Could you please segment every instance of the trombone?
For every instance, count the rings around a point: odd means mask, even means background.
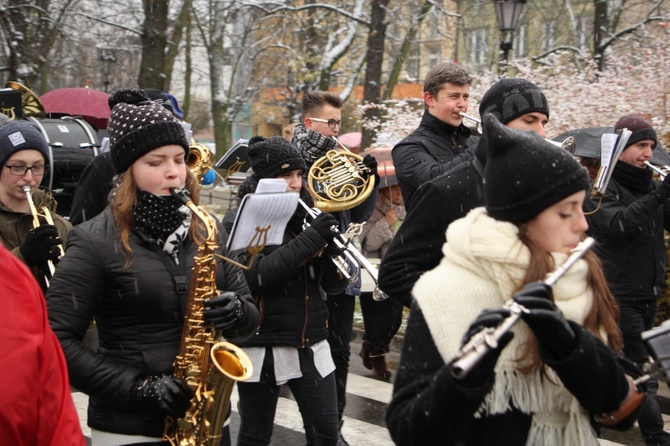
[[[575,154],[576,150],[576,142],[574,136],[567,137],[563,142],[552,141],[554,140],[545,138],[545,141],[553,145],[558,148],[566,150],[573,155]],[[481,124],[481,120],[473,116],[467,114],[463,112],[457,113],[464,118],[476,122],[476,130],[481,134],[483,133]]]
[[[24,186],[23,190],[26,195],[32,216],[33,216],[33,228],[37,228],[42,224],[39,219],[39,217],[44,218],[47,224],[54,225],[54,221],[48,208],[43,205],[38,212],[38,210],[35,205],[32,196],[30,186]],[[46,286],[49,287],[49,279],[55,274],[55,266],[50,259],[48,262],[49,273],[49,277],[45,277]],[[60,257],[64,256],[64,251],[62,245],[58,244],[58,248],[60,252]]]

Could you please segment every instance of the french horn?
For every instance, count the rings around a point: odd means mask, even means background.
[[[22,113],[22,117],[46,118],[46,114],[45,109],[38,96],[26,86],[14,81],[8,81],[4,87],[9,88],[19,91],[21,93]]]

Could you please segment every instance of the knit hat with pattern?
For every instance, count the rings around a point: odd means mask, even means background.
[[[525,114],[533,112],[539,112],[544,114],[549,118],[549,108],[547,100],[543,92],[533,83],[524,79],[514,78],[503,78],[490,87],[487,92],[483,96],[479,106],[479,113],[482,117],[487,113],[491,113],[497,117],[503,124],[505,124]]]
[[[44,136],[34,125],[27,121],[21,120],[17,120],[7,122],[0,126],[0,166],[4,166],[5,162],[15,153],[19,151],[31,149],[37,150],[44,156],[45,164],[50,165],[50,152],[48,144]]]
[[[487,155],[484,178],[485,207],[489,215],[498,220],[519,224],[527,222],[549,207],[578,191],[588,189],[589,183],[586,169],[578,163],[570,153],[553,145],[534,132],[509,129],[491,114],[485,114],[483,118],[483,137],[486,143]]]
[[[142,90],[123,89],[112,93],[108,100],[111,111],[108,127],[112,163],[117,174],[124,172],[138,159],[147,153],[162,146],[175,144],[183,147],[187,156],[189,151],[189,145],[182,125],[166,108],[150,100]]]
[[[275,178],[281,174],[289,172],[293,170],[306,170],[306,164],[298,149],[282,137],[278,136],[267,138],[267,139],[260,136],[254,136],[249,140],[248,149],[248,153],[253,171],[255,175],[258,179],[269,178]]]
[[[633,114],[622,117],[618,120],[615,126],[615,132],[625,128],[631,131],[632,133],[627,143],[626,148],[642,140],[654,140],[654,148],[657,144],[657,135],[651,124],[641,116]]]

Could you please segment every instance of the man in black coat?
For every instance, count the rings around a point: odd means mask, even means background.
[[[619,321],[624,343],[624,356],[640,365],[648,361],[649,353],[641,337],[641,333],[652,328],[655,322],[657,299],[663,296],[667,262],[667,254],[664,239],[664,230],[670,230],[670,175],[666,177],[660,186],[652,180],[653,172],[645,163],[651,161],[653,150],[657,143],[656,133],[649,122],[637,114],[621,117],[615,126],[615,131],[629,129],[632,133],[615,167],[603,196],[587,199],[584,204],[590,228],[588,232],[598,241],[594,249],[602,262],[604,272],[611,290],[619,305],[620,314]],[[646,445],[670,445],[670,433],[666,432],[658,403],[655,396],[659,384],[655,379],[647,382],[648,396],[638,418],[641,434]]]
[[[453,221],[464,216],[472,209],[484,204],[482,187],[483,169],[486,162],[485,149],[479,143],[468,148],[462,155],[467,159],[437,178],[422,185],[415,194],[415,202],[395,236],[388,251],[381,261],[378,278],[380,289],[409,308],[412,301],[411,289],[422,273],[435,267],[442,258],[442,247],[446,240],[446,228]],[[480,116],[488,112],[499,118],[503,124],[511,128],[534,131],[545,137],[544,127],[549,119],[549,107],[545,96],[536,85],[524,79],[507,78],[499,81],[490,88],[483,97],[479,107]]]
[[[467,111],[468,105],[471,77],[458,65],[450,63],[441,63],[431,68],[424,81],[423,91],[425,110],[419,127],[394,147],[392,151],[393,161],[406,209],[410,210],[415,200],[416,191],[420,185],[437,177],[470,157],[463,153],[467,147],[474,144],[478,138],[471,136],[470,130],[463,124],[463,118],[459,113]]]

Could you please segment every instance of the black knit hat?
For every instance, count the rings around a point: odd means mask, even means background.
[[[166,108],[150,100],[142,90],[123,89],[115,92],[109,96],[108,101],[111,111],[108,127],[112,163],[117,174],[124,172],[138,159],[147,153],[162,146],[175,144],[183,147],[188,156],[189,146],[182,124]]]
[[[570,153],[551,144],[534,132],[510,129],[489,113],[483,116],[484,137],[487,149],[487,158],[484,177],[485,205],[488,214],[495,219],[520,224],[531,220],[547,208],[578,191],[588,189],[589,183],[586,169],[577,162]]]
[[[19,120],[10,121],[0,126],[0,166],[4,166],[5,162],[15,153],[19,151],[31,149],[37,150],[44,156],[45,164],[50,165],[50,152],[48,144],[42,133],[32,124],[27,121]]]
[[[543,92],[533,83],[524,79],[514,78],[503,78],[490,87],[487,92],[483,96],[479,106],[479,114],[482,116],[487,113],[491,113],[497,117],[503,124],[505,124],[525,114],[533,112],[540,112],[549,117],[549,108],[547,100]]]
[[[269,178],[275,178],[281,174],[295,170],[307,170],[306,164],[298,149],[282,137],[278,136],[267,138],[267,139],[260,136],[254,136],[249,140],[248,149],[247,149],[253,171],[255,175],[258,179]]]
[[[658,144],[657,139],[657,135],[651,124],[641,116],[633,114],[622,117],[618,120],[615,126],[615,132],[625,128],[633,132],[627,142],[626,148],[642,140],[654,140],[654,147]]]

